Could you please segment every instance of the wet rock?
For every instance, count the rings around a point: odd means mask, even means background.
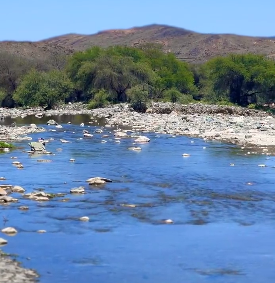
[[[46,201],[50,200],[51,197],[52,199],[52,195],[41,191],[42,192],[34,192],[25,194],[24,197],[26,197],[33,200],[38,201]]]
[[[107,182],[111,182],[113,181],[107,178],[101,177],[92,177],[94,178],[90,178],[85,181],[89,183],[89,185],[96,185],[105,184]]]
[[[11,190],[13,191],[11,192],[24,193],[25,191],[25,189],[20,186],[13,186]]]
[[[6,178],[4,177],[0,177],[0,181],[6,180]]]
[[[12,198],[14,197],[6,196],[0,196],[0,204],[2,202],[3,203],[18,202],[18,199]]]
[[[5,190],[2,188],[0,188],[0,196],[6,196],[7,194],[6,190]]]
[[[165,224],[172,224],[175,222],[171,219],[165,219],[161,221]]]
[[[7,234],[16,234],[17,232],[17,230],[15,228],[11,227],[7,227],[3,229],[2,228],[1,232]]]
[[[119,132],[115,132],[114,135],[116,137],[120,138],[124,138],[128,137],[127,133],[118,131]]]
[[[84,194],[85,192],[85,188],[81,186],[80,187],[72,188],[70,191],[70,193],[75,194]]]
[[[89,217],[85,216],[81,217],[78,219],[81,221],[89,221]]]
[[[58,124],[55,120],[51,119],[47,121],[47,125],[58,125]]]
[[[150,141],[150,139],[148,137],[144,136],[139,136],[136,140],[135,138],[135,142],[138,143],[146,143]]]
[[[21,206],[17,209],[25,211],[29,210],[29,207],[27,206]]]
[[[0,246],[5,245],[9,242],[8,241],[2,238],[0,238]]]

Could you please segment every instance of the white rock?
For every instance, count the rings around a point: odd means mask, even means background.
[[[24,193],[25,191],[25,189],[20,186],[15,186],[12,188],[12,192]]]
[[[70,193],[77,194],[81,194],[85,193],[85,188],[83,187],[78,187],[76,188],[72,188],[70,191]]]
[[[182,156],[185,157],[189,157],[191,155],[187,153],[183,153]]]
[[[85,216],[81,217],[78,219],[81,221],[89,221],[89,217]]]
[[[3,229],[2,228],[1,232],[7,234],[16,234],[17,232],[17,230],[15,228],[11,227],[7,227]]]
[[[148,137],[144,136],[139,136],[136,140],[135,138],[135,142],[138,143],[146,143],[150,141],[150,139]]]
[[[2,238],[0,238],[0,246],[5,245],[9,242],[8,241]]]
[[[46,230],[38,230],[37,233],[46,233]]]

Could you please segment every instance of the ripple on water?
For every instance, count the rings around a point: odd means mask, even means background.
[[[274,156],[267,160],[261,155],[246,156],[242,149],[235,146],[208,142],[206,151],[204,141],[185,137],[168,138],[164,135],[146,134],[151,140],[149,144],[141,145],[142,149],[139,153],[127,150],[132,145],[134,138],[124,139],[118,144],[110,140],[101,144],[102,135],[112,135],[112,128],[103,129],[103,133],[94,133],[98,126],[92,124],[87,130],[95,134],[93,138],[81,140],[83,128],[79,126],[81,122],[88,123],[91,118],[87,116],[74,118],[67,116],[58,118],[63,127],[55,132],[49,131],[33,135],[34,140],[40,137],[48,139],[47,149],[55,154],[49,156],[29,155],[24,151],[28,150],[27,141],[15,143],[20,147],[11,153],[0,154],[0,175],[6,178],[1,184],[21,185],[27,193],[35,190],[50,193],[54,197],[44,203],[26,199],[20,194],[13,195],[19,199],[18,203],[4,204],[0,202],[0,222],[3,217],[3,226],[14,226],[19,233],[9,241],[4,251],[18,253],[32,260],[22,262],[29,267],[36,268],[42,274],[40,282],[74,282],[83,283],[92,280],[99,282],[125,282],[136,278],[136,282],[177,282],[181,281],[201,283],[205,281],[205,277],[221,282],[230,283],[235,277],[240,282],[248,282],[252,277],[269,283],[274,270],[267,258],[275,258],[274,231],[275,212],[273,205],[275,200],[274,187]],[[108,177],[114,181],[101,186],[89,186],[84,180],[96,176]],[[84,186],[86,194],[70,195],[70,189],[77,186]],[[12,163],[14,155],[25,166],[19,171]],[[90,218],[88,222],[78,221],[84,215]],[[39,123],[45,121],[28,119],[16,123],[25,121]],[[19,206],[29,206],[28,211],[19,210]],[[183,151],[191,155],[187,158],[182,158]],[[268,164],[264,169],[257,166],[263,163]],[[48,233],[38,234],[37,230],[46,230]],[[71,142],[61,143],[60,138]],[[52,162],[38,162],[44,159]],[[167,219],[171,220],[170,224],[165,223]],[[49,130],[54,128],[50,126],[45,127]],[[73,125],[66,125],[69,120]],[[73,158],[76,162],[69,162]]]

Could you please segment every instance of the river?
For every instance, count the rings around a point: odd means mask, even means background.
[[[275,219],[274,156],[250,155],[238,146],[213,142],[188,137],[143,133],[151,139],[150,143],[140,145],[141,151],[128,150],[133,144],[133,138],[121,139],[119,144],[114,138],[112,128],[103,128],[103,133],[93,132],[104,125],[102,120],[91,123],[89,115],[53,117],[64,127],[60,129],[45,124],[50,117],[40,119],[33,117],[16,119],[16,124],[35,123],[46,128],[46,132],[32,135],[34,141],[40,138],[53,139],[45,146],[53,155],[28,155],[28,141],[14,143],[19,148],[8,153],[0,154],[0,175],[7,179],[0,184],[21,185],[28,192],[39,189],[52,193],[66,193],[65,197],[56,197],[46,202],[38,202],[27,199],[19,194],[13,194],[20,202],[0,206],[0,227],[12,226],[19,230],[15,237],[2,236],[10,241],[2,250],[7,253],[18,254],[17,258],[25,267],[35,269],[40,274],[39,283],[85,283],[89,282],[106,283],[142,282],[153,283],[201,283],[205,282],[232,283],[275,282]],[[114,181],[98,187],[89,186],[84,180],[96,176],[108,177]],[[87,193],[81,195],[70,195],[70,188],[84,186]],[[22,170],[13,166],[11,157],[15,157],[25,166]],[[95,135],[91,138],[82,138],[83,128]],[[83,216],[88,216],[91,221],[85,222],[77,220]],[[17,208],[23,205],[29,206],[29,211],[22,211]],[[174,224],[165,224],[163,219],[172,219]],[[47,230],[44,234],[36,233],[39,229]],[[52,162],[38,162],[39,159],[47,159]],[[67,139],[70,143],[61,143],[60,139]],[[189,157],[183,157],[182,153],[189,153]],[[15,121],[6,119],[5,124]],[[81,121],[85,123],[85,127],[80,126]],[[267,167],[258,167],[261,163]],[[76,162],[69,162],[72,157]]]

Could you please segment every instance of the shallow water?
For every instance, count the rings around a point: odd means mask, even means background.
[[[41,188],[50,193],[68,193],[63,197],[57,197],[47,202],[37,202],[23,198],[19,193],[13,196],[19,198],[19,203],[0,206],[0,227],[13,225],[19,232],[15,237],[8,237],[9,244],[2,249],[8,253],[15,253],[24,266],[36,269],[41,276],[39,281],[43,283],[57,282],[71,283],[102,282],[146,282],[150,283],[205,282],[275,282],[275,229],[274,158],[263,155],[245,155],[245,152],[236,146],[183,137],[175,137],[145,133],[152,139],[150,143],[140,145],[143,151],[137,152],[128,150],[134,139],[122,139],[120,143],[116,143],[113,137],[113,129],[105,128],[102,134],[95,133],[93,138],[80,139],[84,128],[79,126],[83,120],[86,124],[85,129],[92,132],[102,126],[102,121],[96,121],[88,127],[89,116],[59,116],[59,122],[64,124],[62,129],[57,129],[53,126],[45,126],[47,132],[33,135],[34,140],[40,137],[55,139],[45,146],[55,155],[28,155],[25,151],[29,149],[26,141],[17,143],[18,149],[10,153],[0,154],[0,176],[7,177],[0,184],[20,185],[29,192]],[[98,187],[89,186],[84,180],[96,176],[108,177],[114,182]],[[21,120],[17,119],[16,123],[45,123],[50,117],[39,119],[32,117]],[[69,189],[85,185],[86,195],[69,195]],[[19,170],[11,164],[14,156],[23,163],[24,169]],[[82,222],[77,219],[82,216],[90,216],[90,222]],[[20,205],[29,205],[29,211],[17,210]],[[174,224],[163,224],[162,219],[172,219]],[[51,159],[49,163],[38,162],[39,159]],[[72,142],[66,144],[59,142],[61,138]],[[41,229],[48,230],[44,235],[36,232]],[[182,157],[182,153],[189,153],[191,157]],[[136,207],[122,206],[135,203]],[[70,162],[69,158],[74,158],[76,162]],[[267,167],[257,167],[265,163]],[[62,203],[63,198],[70,200]],[[108,141],[101,144],[102,139]],[[74,124],[68,125],[68,120]],[[102,138],[106,134],[110,136]]]

